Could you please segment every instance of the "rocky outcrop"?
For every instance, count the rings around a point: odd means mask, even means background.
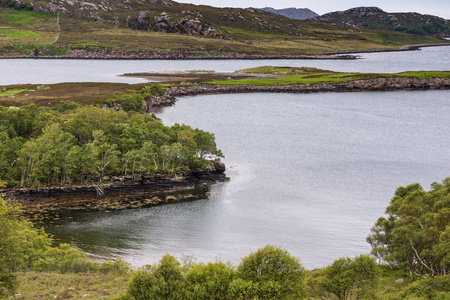
[[[136,18],[131,18],[133,17],[129,16],[126,18],[126,27],[141,30],[148,30],[152,28],[152,26],[150,23],[150,18],[148,12],[143,11],[139,11]]]
[[[207,169],[194,169],[186,173],[176,176],[164,174],[159,174],[135,177],[129,176],[111,177],[102,184],[94,185],[39,188],[15,188],[2,191],[2,196],[18,200],[24,204],[23,210],[29,213],[41,212],[49,210],[69,210],[98,209],[102,210],[132,208],[155,205],[178,201],[183,201],[197,198],[203,195],[209,190],[209,185],[230,180],[225,174],[225,165],[217,159],[211,163]]]
[[[412,77],[387,77],[385,78],[374,78],[366,80],[356,80],[343,83],[339,83],[333,84],[329,83],[309,84],[281,85],[262,86],[242,85],[209,85],[205,84],[186,86],[172,87],[167,90],[164,96],[150,99],[144,107],[144,112],[149,113],[153,111],[156,107],[173,105],[176,101],[177,97],[214,94],[243,93],[253,93],[257,92],[274,93],[307,93],[330,92],[359,92],[382,91],[419,90],[446,90],[450,89],[450,79],[434,78],[421,79]]]
[[[219,35],[218,30],[212,25],[199,18],[201,14],[189,11],[184,12],[185,16],[175,21],[174,17],[164,12],[153,17],[153,20],[150,20],[149,12],[139,11],[135,17],[129,16],[127,17],[125,22],[127,27],[132,29],[145,30],[153,29],[156,31],[166,33],[176,33],[211,37],[226,38]]]
[[[167,14],[165,13],[160,14],[154,17],[154,27],[156,31],[167,33],[177,33],[181,32],[181,29],[176,22],[173,21],[171,17]]]

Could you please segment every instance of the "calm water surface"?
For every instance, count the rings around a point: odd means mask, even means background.
[[[121,77],[118,76],[125,73],[173,70],[214,70],[220,72],[230,72],[247,68],[268,65],[302,67],[314,67],[336,71],[361,72],[397,72],[419,70],[450,70],[450,47],[438,47],[424,48],[418,51],[359,54],[363,59],[342,61],[330,60],[203,60],[188,60],[184,61],[164,60],[101,60],[17,59],[0,59],[0,85],[33,83],[48,84],[66,82],[113,82],[136,83],[145,82],[145,79]]]
[[[433,181],[440,181],[450,175],[449,147],[450,141],[450,94],[447,90],[446,91],[402,92],[303,94],[257,94],[202,96],[183,98],[173,107],[165,109],[158,115],[166,124],[183,123],[215,133],[218,144],[226,155],[225,163],[232,181],[214,186],[208,199],[153,208],[105,213],[83,213],[56,221],[48,230],[63,241],[70,242],[99,258],[122,257],[136,266],[156,262],[164,253],[181,254],[192,254],[202,261],[212,261],[217,257],[236,263],[251,251],[270,243],[283,247],[300,258],[308,269],[323,266],[342,256],[351,256],[369,252],[370,248],[365,239],[377,218],[381,216],[398,186],[419,182],[427,189]]]
[[[426,189],[434,181],[440,181],[450,175],[449,147],[450,141],[450,91],[429,91],[423,92],[345,93],[291,95],[287,94],[256,94],[207,96],[183,98],[173,107],[165,109],[158,115],[166,124],[183,123],[215,133],[218,145],[226,155],[227,173],[231,181],[213,187],[207,199],[146,209],[74,214],[53,221],[46,227],[58,240],[71,243],[100,259],[122,257],[136,266],[156,262],[164,253],[193,254],[201,261],[212,261],[217,257],[237,263],[242,256],[269,243],[281,246],[300,258],[308,269],[323,266],[342,256],[352,256],[371,251],[365,239],[377,218],[381,216],[397,186],[420,182]],[[418,51],[363,54],[361,60],[347,61],[306,60],[196,61],[16,60],[0,60],[0,85],[23,83],[51,83],[84,81],[138,83],[144,80],[117,76],[129,72],[206,69],[221,71],[230,71],[264,65],[317,67],[337,71],[372,72],[397,72],[411,70],[450,70],[450,47],[434,47]]]

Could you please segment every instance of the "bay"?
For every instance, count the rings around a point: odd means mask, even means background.
[[[215,133],[218,145],[226,155],[227,173],[232,181],[214,186],[208,199],[151,208],[115,212],[85,213],[62,219],[46,229],[62,241],[70,242],[99,259],[121,257],[137,266],[152,263],[165,253],[192,254],[201,261],[213,261],[216,257],[236,263],[251,251],[268,244],[281,246],[300,258],[304,265],[310,269],[327,265],[341,256],[353,256],[369,252],[370,248],[365,239],[377,218],[382,216],[396,188],[419,181],[427,190],[432,182],[442,180],[449,175],[450,113],[450,95],[448,91],[404,92],[297,94],[247,94],[183,97],[174,107],[166,108],[158,114],[165,124],[183,123]]]

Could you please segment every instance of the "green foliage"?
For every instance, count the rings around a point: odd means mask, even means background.
[[[62,244],[55,248],[50,246],[50,240],[43,230],[39,230],[33,227],[32,224],[22,219],[19,206],[16,202],[8,201],[0,198],[0,298],[10,295],[17,289],[17,272],[30,270],[44,272],[72,273],[87,272],[98,272],[112,274],[127,274],[131,269],[129,264],[121,260],[109,261],[100,264],[96,262],[89,261],[84,253],[66,244]]]
[[[446,79],[450,78],[450,72],[442,71],[425,71],[413,72],[391,73],[342,73],[312,68],[299,68],[283,67],[263,66],[265,67],[260,67],[243,70],[242,73],[252,73],[278,75],[274,78],[262,78],[240,79],[218,79],[206,81],[204,83],[216,85],[248,85],[259,86],[282,85],[307,84],[311,84],[328,83],[332,84],[343,83],[358,80],[365,80],[377,78],[402,77],[410,77],[422,79],[433,78],[441,78]]]
[[[49,248],[43,255],[41,259],[37,262],[33,268],[34,271],[45,272],[72,273],[89,272],[92,268],[92,262],[90,262],[86,259],[86,255],[82,252],[74,248],[67,244],[61,244],[57,247],[53,248]]]
[[[419,279],[413,282],[401,290],[398,295],[400,299],[430,299],[441,300],[450,299],[450,274],[442,277],[431,277]]]
[[[320,283],[321,287],[327,292],[337,297],[337,299],[359,299],[363,296],[368,296],[367,291],[376,285],[379,274],[378,266],[373,258],[363,255],[362,255],[353,259],[347,258],[341,258],[333,262],[333,264],[326,268],[322,279]]]
[[[165,255],[158,264],[144,267],[134,273],[128,287],[127,294],[123,299],[234,299],[306,299],[306,288],[305,284],[306,272],[297,259],[293,257],[285,250],[269,245],[251,254],[243,259],[237,270],[232,265],[217,261],[209,264],[188,262],[183,265],[171,255]]]
[[[217,262],[205,264],[201,263],[195,265],[185,273],[185,280],[183,288],[183,299],[215,299],[219,300],[223,299],[227,299],[227,297],[230,285],[234,277],[234,270],[228,265],[222,262],[218,261]]]
[[[77,103],[70,101],[61,101],[59,104],[58,112],[66,112],[73,111],[78,108],[82,106],[81,105]]]
[[[32,266],[37,259],[41,256],[45,249],[49,247],[50,241],[43,231],[39,231],[33,228],[30,223],[20,219],[20,211],[17,204],[0,198],[0,298],[8,295],[14,292],[17,286],[17,277],[16,272],[26,269]]]
[[[11,0],[0,0],[0,7],[16,9],[17,10],[26,10],[30,11],[33,9],[32,5],[28,4],[23,1],[17,2],[19,1]]]
[[[30,92],[34,90],[28,89],[8,89],[4,91],[0,91],[0,97],[10,96],[11,95],[16,95],[25,92]],[[0,34],[3,34],[3,31],[0,30]]]
[[[181,264],[177,259],[170,255],[168,254],[163,256],[158,265],[150,266],[146,266],[142,268],[134,274],[128,286],[127,293],[135,299],[137,300],[160,299],[179,299],[181,295],[181,287],[183,279]]]
[[[290,255],[286,250],[270,245],[258,250],[243,258],[237,269],[237,281],[233,281],[230,288],[232,291],[233,298],[252,299],[302,299],[306,298],[306,271],[300,263],[298,259]]]
[[[418,183],[398,188],[386,211],[388,218],[379,218],[367,240],[372,245],[372,254],[392,267],[405,270],[411,277],[427,275],[431,276],[447,274],[450,269],[450,191],[450,178],[446,178],[442,184],[434,183],[431,191],[426,192]]]
[[[127,112],[132,111],[137,112],[141,112],[144,104],[143,99],[143,98],[136,94],[124,94],[126,95],[122,95],[118,101],[122,104],[123,110]]]
[[[153,96],[161,96],[165,93],[165,89],[158,84],[154,84],[143,88],[139,91],[135,91],[131,90],[126,92],[116,94],[115,98],[105,102],[112,104],[116,103],[120,103],[124,111],[128,112],[132,111],[137,112],[142,112],[142,110],[146,100]]]
[[[149,87],[142,89],[141,93],[143,93],[145,94],[149,92],[151,94],[157,96],[163,96],[166,90],[160,85],[158,84],[154,84]]]
[[[145,174],[160,172],[171,174],[183,173],[192,168],[206,167],[208,163],[205,159],[206,155],[224,156],[217,148],[213,134],[184,125],[165,126],[159,121],[149,115],[108,110],[92,107],[79,107],[71,102],[62,102],[59,109],[65,112],[64,117],[70,120],[64,123],[58,113],[45,108],[39,108],[33,105],[20,108],[0,108],[0,167],[0,176],[11,184],[20,182],[23,186],[61,185],[79,183],[102,182],[107,176],[132,175],[136,180]]]

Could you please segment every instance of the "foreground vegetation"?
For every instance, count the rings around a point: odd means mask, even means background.
[[[418,184],[398,188],[387,210],[388,218],[379,218],[368,239],[373,248],[373,252],[384,264],[378,265],[373,257],[363,255],[353,258],[339,258],[327,267],[310,271],[305,270],[298,259],[290,255],[286,250],[270,245],[249,254],[236,266],[218,260],[210,263],[197,263],[193,257],[185,256],[181,261],[167,253],[157,264],[145,266],[133,271],[128,264],[120,260],[101,263],[91,261],[81,252],[65,244],[51,248],[49,239],[43,230],[37,230],[29,223],[21,219],[17,203],[0,199],[0,297],[7,297],[17,292],[24,298],[45,299],[55,297],[98,299],[106,298],[123,299],[409,299],[431,299],[442,300],[450,298],[450,250],[449,243],[450,217],[450,177],[441,183],[434,183],[431,190],[427,192]]]

